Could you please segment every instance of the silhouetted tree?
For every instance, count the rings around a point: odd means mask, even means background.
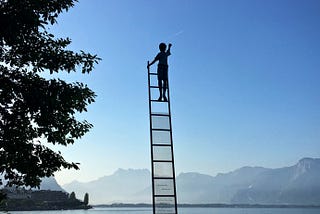
[[[81,68],[82,73],[89,73],[100,59],[96,56],[82,51],[76,52],[66,49],[71,42],[70,38],[57,38],[48,31],[48,26],[55,24],[60,13],[74,6],[75,0],[0,0],[0,171],[8,181],[8,185],[23,185],[35,187],[40,185],[41,177],[50,176],[62,168],[71,168],[78,169],[78,163],[68,162],[64,159],[60,152],[56,152],[46,146],[44,142],[63,145],[73,144],[75,140],[82,137],[93,126],[86,121],[78,121],[75,117],[75,113],[86,111],[88,104],[94,102],[95,93],[82,83],[67,83],[60,79],[44,78],[38,74],[42,72],[54,73],[63,71],[70,72],[76,71],[76,67]]]
[[[77,200],[76,197],[75,192],[71,192],[70,196],[69,194],[69,199],[72,200]]]
[[[87,193],[85,193],[84,198],[84,204],[87,205],[89,204],[89,194]]]

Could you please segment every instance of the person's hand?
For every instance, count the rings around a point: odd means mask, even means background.
[[[173,44],[169,43],[169,47],[173,46],[171,45]]]

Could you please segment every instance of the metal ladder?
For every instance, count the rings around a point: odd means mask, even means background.
[[[151,164],[153,207],[153,214],[178,214],[177,206],[176,185],[175,176],[174,159],[172,135],[171,113],[170,104],[169,81],[167,85],[167,101],[158,101],[157,97],[159,96],[159,89],[157,81],[157,73],[152,73],[148,67],[148,80],[149,102],[150,133],[151,153]]]

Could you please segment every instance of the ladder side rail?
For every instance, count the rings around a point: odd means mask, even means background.
[[[151,167],[152,185],[152,199],[153,209],[153,213],[155,213],[155,195],[154,179],[154,171],[153,154],[153,141],[152,124],[152,119],[151,115],[152,111],[151,106],[151,90],[150,83],[151,85],[150,75],[151,75],[149,66],[148,67],[148,84],[149,108],[149,112],[150,130],[150,136],[151,160]],[[148,66],[149,64],[149,62],[148,60]]]
[[[174,157],[173,139],[172,129],[171,114],[170,96],[169,82],[169,78],[168,77],[167,84],[168,101],[168,105],[169,121],[170,129],[171,147],[172,164],[173,176],[173,186],[174,190],[175,208],[175,213],[178,214],[177,205],[177,199],[176,182],[175,170]]]
[[[158,73],[150,72],[150,68],[148,66],[148,82],[149,102],[149,108],[150,130],[150,138],[151,152],[152,184],[152,190],[153,210],[153,214],[157,213],[156,212],[156,199],[160,197],[171,197],[174,201],[174,206],[175,214],[179,213],[178,212],[177,205],[177,199],[176,182],[175,169],[174,158],[172,130],[171,111],[170,103],[170,99],[169,80],[167,82],[167,93],[168,99],[167,103],[168,107],[168,115],[161,115],[156,113],[152,113],[152,102],[162,102],[164,101],[153,100],[152,97],[151,93],[151,89],[156,88],[160,88],[156,86],[151,86],[151,76],[156,75]],[[155,183],[155,179],[161,179],[159,180],[166,179],[172,179],[173,185],[173,195],[160,195],[156,194]],[[154,173],[155,168],[154,163],[158,163],[156,162],[169,162],[171,163],[172,177],[155,177],[155,171]],[[155,146],[167,146],[171,147],[171,161],[167,160],[154,160],[154,154],[153,147]],[[153,144],[153,131],[163,131],[169,131],[170,137],[170,143],[165,145],[163,144]],[[156,129],[158,128],[153,129],[152,124],[152,116],[167,116],[169,120],[169,129]],[[149,65],[149,60],[148,63]]]

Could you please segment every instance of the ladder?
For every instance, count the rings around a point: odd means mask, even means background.
[[[170,108],[169,83],[167,85],[167,101],[158,101],[159,93],[159,89],[157,79],[157,73],[150,72],[148,67],[148,80],[149,102],[150,133],[151,153],[152,196],[153,208],[153,214],[178,214],[177,208],[176,185],[175,176],[174,159],[172,135],[171,112]]]

